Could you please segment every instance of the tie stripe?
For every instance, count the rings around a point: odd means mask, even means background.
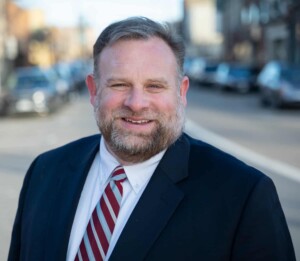
[[[110,232],[112,232],[114,225],[116,221],[116,217],[111,208],[111,206],[108,201],[107,204],[104,198],[100,201],[101,213],[106,221],[106,222],[101,223],[101,219],[99,218],[100,223],[104,225],[105,227],[109,228]],[[103,197],[107,198],[106,196]]]
[[[112,185],[113,184],[108,184],[108,186],[106,188],[104,193],[108,200],[106,201],[103,200],[105,204],[107,204],[108,209],[110,205],[115,215],[117,215],[118,211],[119,211],[119,207],[118,198],[116,198],[116,194],[115,196],[113,189],[115,189],[111,187]]]
[[[113,172],[110,182],[108,183],[100,200],[97,204],[93,212],[85,233],[82,240],[77,254],[74,261],[88,261],[93,260],[100,261],[104,260],[108,249],[110,240],[115,227],[115,223],[119,213],[123,192],[122,182],[126,179],[126,175],[123,168],[119,165]]]

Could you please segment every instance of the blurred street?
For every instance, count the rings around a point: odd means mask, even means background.
[[[230,150],[241,156],[242,159],[265,172],[274,180],[284,209],[295,246],[297,258],[300,259],[300,137],[300,110],[277,110],[261,107],[256,93],[244,95],[230,92],[224,93],[208,87],[191,86],[188,99],[188,122],[186,131],[193,136],[217,143],[220,136],[231,142],[222,148]],[[75,99],[55,113],[43,117],[34,115],[22,117],[18,116],[0,118],[0,132],[1,136],[0,149],[0,206],[1,210],[0,215],[0,260],[6,260],[12,226],[20,190],[24,175],[31,162],[39,153],[64,144],[75,139],[98,132],[94,119],[92,108],[89,104],[88,96],[84,94]],[[251,155],[234,149],[230,144],[236,144],[266,158],[267,162],[275,162],[269,166]],[[294,178],[290,174],[291,172],[299,174],[298,178]],[[274,164],[279,161],[279,167],[275,169]],[[197,130],[206,130],[203,133]]]
[[[192,86],[189,91],[187,117],[193,121],[194,125],[186,125],[193,127],[196,125],[195,131],[186,127],[187,132],[196,137],[214,145],[230,153],[262,171],[274,180],[283,209],[285,213],[293,241],[297,260],[300,260],[300,111],[295,109],[283,110],[275,110],[272,108],[265,108],[261,106],[258,93],[254,93],[243,95],[232,92],[221,92],[209,87]]]

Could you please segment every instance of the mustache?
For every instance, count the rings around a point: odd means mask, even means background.
[[[133,111],[129,108],[121,108],[119,109],[113,113],[113,117],[115,118],[119,118],[136,117],[143,118],[151,120],[152,119],[156,119],[161,117],[161,113],[153,112],[151,109],[151,111],[148,109],[143,109],[139,111]]]

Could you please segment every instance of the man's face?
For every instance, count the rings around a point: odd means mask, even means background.
[[[97,123],[106,143],[107,148],[124,164],[131,164],[144,161],[166,148],[180,136],[184,123],[184,108],[186,104],[186,95],[188,88],[188,79],[185,77],[179,82],[175,57],[169,46],[161,39],[154,37],[147,40],[121,40],[103,50],[99,58],[99,79],[95,79],[90,75],[87,79],[91,102],[94,107]]]

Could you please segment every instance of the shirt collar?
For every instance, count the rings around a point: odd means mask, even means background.
[[[137,194],[145,187],[153,174],[156,168],[163,156],[166,151],[167,150],[163,150],[149,159],[143,162],[139,163],[133,165],[123,166],[129,182],[133,190]],[[119,164],[115,157],[107,150],[103,136],[100,141],[100,167],[101,179],[105,179],[106,182],[111,173]]]

